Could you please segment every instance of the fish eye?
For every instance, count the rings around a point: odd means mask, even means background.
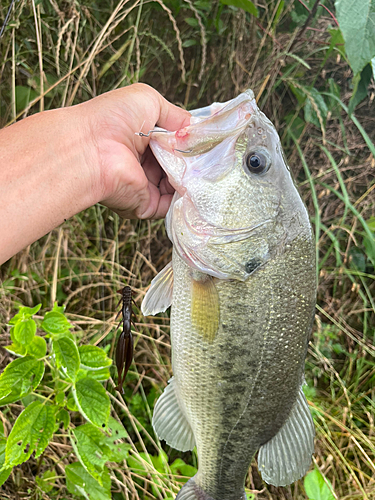
[[[259,151],[255,151],[249,153],[246,158],[246,165],[249,172],[256,174],[260,174],[264,173],[268,170],[270,166],[270,162],[266,155]]]

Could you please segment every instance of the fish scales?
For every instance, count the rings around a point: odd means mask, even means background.
[[[167,231],[174,245],[172,262],[155,278],[142,306],[144,314],[154,314],[171,304],[171,333],[173,378],[155,407],[153,423],[157,434],[169,444],[184,451],[196,445],[199,465],[197,474],[185,485],[177,496],[177,500],[245,500],[244,483],[251,460],[259,449],[258,465],[265,481],[277,485],[288,484],[302,476],[311,462],[314,432],[312,421],[302,390],[304,363],[314,312],[316,293],[316,277],[314,241],[306,209],[294,185],[284,160],[278,136],[272,124],[257,108],[250,91],[227,103],[215,105],[214,112],[198,119],[182,133],[158,134],[151,147],[177,190],[166,220]],[[262,175],[258,175],[258,164],[265,159],[271,163]],[[211,144],[197,129],[202,125],[208,137],[214,121]],[[257,158],[253,170],[248,169],[249,156]],[[163,290],[160,283],[169,283],[162,300],[157,297]],[[182,147],[179,139],[189,140],[190,130],[192,142]],[[194,159],[195,136],[199,136],[196,157]],[[212,152],[214,158],[210,169],[210,157],[202,158]],[[225,124],[221,120],[220,109],[225,111]],[[188,158],[184,157],[183,147],[188,148]],[[217,314],[215,328],[209,326]],[[230,127],[231,112],[234,125]]]
[[[301,383],[304,366],[300,360],[305,357],[307,346],[305,333],[311,322],[311,304],[314,300],[314,280],[306,281],[301,269],[301,257],[311,250],[302,242],[281,259],[269,263],[248,283],[216,283],[220,299],[220,328],[212,346],[208,349],[203,339],[189,325],[190,290],[187,284],[190,270],[176,254],[173,258],[175,280],[171,324],[173,350],[172,359],[173,372],[184,397],[186,411],[196,439],[202,445],[198,449],[199,471],[199,485],[216,500],[242,498],[243,486],[250,462],[256,451],[278,431],[290,411]],[[293,273],[293,282],[286,286],[285,268],[286,260]],[[298,300],[291,306],[293,295],[305,301]],[[270,299],[266,308],[263,303],[265,295]],[[276,301],[271,300],[276,293]]]

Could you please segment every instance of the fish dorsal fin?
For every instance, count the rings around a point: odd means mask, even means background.
[[[192,279],[191,288],[192,299],[191,304],[191,309],[192,325],[203,338],[207,342],[212,343],[215,338],[219,325],[219,318],[220,314],[218,293],[215,286],[213,278],[211,276],[200,273],[195,273],[201,275],[200,279]]]
[[[314,451],[314,443],[315,429],[311,414],[304,394],[301,386],[297,400],[287,420],[279,431],[273,438],[260,448],[258,459],[258,467],[264,481],[275,486],[285,486],[290,484],[304,476],[311,465],[312,455]]]
[[[173,285],[173,273],[172,262],[169,262],[157,275],[151,282],[151,285],[142,302],[141,309],[144,316],[152,316],[161,312],[163,312],[172,305]]]
[[[178,450],[183,451],[193,450],[195,443],[195,438],[189,423],[179,404],[176,392],[176,386],[175,379],[172,377],[169,382],[163,393],[156,403],[153,415],[152,424],[157,435],[161,440],[165,440],[168,445]]]

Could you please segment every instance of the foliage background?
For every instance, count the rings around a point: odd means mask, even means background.
[[[374,367],[374,281],[375,275],[374,150],[375,128],[373,68],[370,64],[375,37],[370,24],[348,33],[347,24],[358,27],[344,0],[334,2],[259,0],[255,18],[252,3],[213,0],[97,1],[18,0],[15,4],[0,42],[0,126],[5,126],[34,112],[79,103],[114,88],[140,81],[151,84],[170,100],[189,109],[234,97],[247,88],[253,88],[260,107],[277,127],[291,167],[314,224],[319,262],[319,284],[317,313],[306,367],[307,395],[317,428],[315,467],[323,476],[310,475],[310,484],[298,482],[284,489],[263,484],[254,461],[247,480],[249,499],[304,499],[308,498],[375,499]],[[115,340],[116,290],[129,283],[139,306],[152,277],[171,259],[171,248],[161,221],[123,221],[101,205],[82,212],[1,266],[0,305],[1,345],[10,345],[10,318],[15,314],[17,304],[32,306],[42,303],[41,315],[57,301],[64,306],[80,345],[98,343],[110,351]],[[174,497],[182,481],[195,472],[196,454],[176,452],[156,440],[150,423],[152,407],[171,375],[168,314],[145,320],[137,309],[135,357],[123,399],[108,382],[113,414],[122,421],[127,431],[125,441],[133,446],[122,467],[109,462],[113,499],[149,499]],[[0,494],[0,498],[78,498],[66,487],[65,468],[76,459],[66,433],[61,427],[43,454],[13,469]],[[6,438],[21,410],[32,401],[24,400],[2,407],[0,431]],[[371,54],[361,62],[350,44],[359,51],[365,42]],[[14,357],[1,347],[0,360],[3,369]],[[79,413],[71,411],[71,428],[85,423]],[[355,5],[367,6],[374,15],[374,2],[362,0]],[[0,18],[4,20],[9,6],[1,3]]]

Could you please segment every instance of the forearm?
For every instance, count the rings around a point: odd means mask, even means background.
[[[77,113],[75,108],[64,108],[35,115],[0,131],[0,265],[14,254],[50,231],[75,214],[99,201],[98,187],[95,182],[95,169],[93,157],[92,172],[88,164],[90,135],[88,124],[82,119],[82,113]]]

